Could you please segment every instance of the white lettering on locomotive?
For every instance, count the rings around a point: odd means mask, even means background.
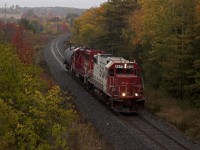
[[[123,65],[115,65],[115,68],[123,68]]]
[[[129,68],[130,69],[135,67],[132,65],[126,65],[126,63],[123,67],[123,65],[115,65],[115,68]]]

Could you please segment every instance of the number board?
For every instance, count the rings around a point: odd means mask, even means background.
[[[123,65],[115,65],[115,68],[123,68]]]
[[[132,69],[130,68],[134,68],[134,66],[132,65],[127,65],[127,68]]]
[[[132,65],[128,65],[125,67],[123,66],[125,65],[115,65],[115,68],[128,68],[130,69],[135,67]]]

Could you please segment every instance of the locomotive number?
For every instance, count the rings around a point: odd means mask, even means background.
[[[123,65],[115,65],[115,68],[123,68]]]
[[[130,68],[128,69],[133,68],[135,67],[132,65],[122,66],[124,65],[115,65],[115,68]]]

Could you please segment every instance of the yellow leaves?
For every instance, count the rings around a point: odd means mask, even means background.
[[[60,92],[60,88],[58,86],[54,86],[51,90],[48,91],[48,94],[46,98],[48,106],[49,105],[55,105],[59,103],[60,102],[61,102]]]
[[[80,38],[81,36],[80,41],[83,45],[84,42],[84,46],[88,47],[92,46],[90,45],[91,41],[90,38],[91,40],[94,36],[94,31],[95,27],[92,25],[90,24],[86,24],[81,27],[83,28],[80,28]]]
[[[13,110],[12,109],[9,105],[7,105],[5,101],[0,98],[0,121],[1,119],[0,126],[1,130],[2,128],[2,126],[7,125],[8,128],[15,125],[18,121],[18,114]]]
[[[13,132],[11,131],[8,132],[3,135],[5,136],[0,136],[0,150],[3,150],[12,149],[12,146],[13,148],[16,141],[15,140],[15,136]]]
[[[40,78],[41,70],[37,68],[39,67],[33,66],[22,65],[17,58],[13,53],[12,48],[7,45],[0,44],[0,55],[3,57],[0,57],[0,72],[1,70],[0,78],[0,133],[0,149],[15,149],[17,145],[18,149],[51,149],[50,143],[52,142],[48,140],[52,137],[51,131],[55,123],[56,124],[64,128],[65,127],[67,128],[70,123],[75,119],[75,113],[70,110],[65,110],[66,106],[62,105],[68,105],[64,103],[65,99],[64,94],[62,94],[60,88],[57,86],[53,87],[48,93],[44,94],[41,92],[44,87],[43,81]],[[64,138],[62,142],[67,142]],[[60,146],[59,140],[57,145]],[[71,98],[67,97],[69,99]]]
[[[100,37],[104,31],[101,27],[102,24],[100,23],[102,22],[104,18],[100,14],[104,12],[103,9],[104,8],[91,8],[82,14],[79,18],[75,20],[74,25],[72,29],[73,37],[72,35],[72,40],[75,44],[79,45],[83,45],[89,47],[93,47],[94,43],[95,40],[98,39],[99,35]]]
[[[22,128],[25,127],[21,124],[17,124],[17,128]]]
[[[14,111],[13,111],[11,107],[9,107],[1,98],[0,101],[0,149],[4,150],[5,149],[9,149],[15,142],[15,135],[13,129],[18,123],[18,114]]]
[[[54,148],[57,149],[62,149],[67,150],[69,149],[67,145],[67,141],[64,139],[66,139],[65,135],[66,131],[66,128],[61,126],[60,124],[54,124],[52,128],[52,133],[54,140],[54,146],[55,144]]]

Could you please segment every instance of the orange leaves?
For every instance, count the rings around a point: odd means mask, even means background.
[[[18,27],[15,28],[15,31],[13,35],[12,34],[12,38],[11,41],[13,45],[16,49],[17,51],[17,55],[18,55],[20,60],[25,64],[31,64],[33,63],[33,59],[34,51],[31,47],[31,46],[28,35],[27,36],[23,28],[18,26]]]
[[[67,23],[63,22],[60,22],[58,25],[58,29],[59,31],[57,32],[61,33],[65,33],[69,31],[69,27]]]
[[[32,37],[27,30],[25,30],[20,26],[14,23],[7,23],[7,24],[0,22],[0,40],[3,41],[7,42],[12,43],[12,44],[16,50],[16,52],[20,60],[25,64],[31,64],[33,63],[33,59],[34,51],[31,44],[30,40]]]

